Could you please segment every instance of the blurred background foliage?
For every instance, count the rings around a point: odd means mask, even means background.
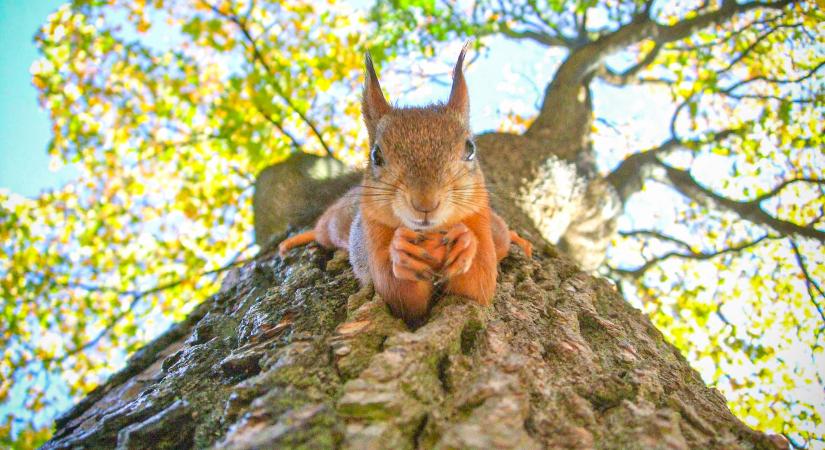
[[[122,365],[127,356],[216,290],[221,273],[253,256],[251,202],[254,177],[262,169],[296,151],[330,154],[357,165],[365,144],[359,102],[362,56],[368,48],[379,65],[392,61],[399,69],[449,52],[468,38],[475,38],[476,60],[489,56],[505,39],[554,56],[550,63],[528,69],[535,89],[535,102],[560,61],[573,50],[635,23],[642,12],[667,27],[690,26],[682,38],[664,39],[655,32],[615,50],[616,57],[599,69],[594,93],[617,89],[651,98],[652,114],[665,116],[666,139],[654,140],[640,130],[655,126],[614,111],[601,116],[598,96],[592,138],[599,166],[605,175],[635,155],[656,154],[664,164],[662,172],[650,173],[626,203],[620,229],[602,269],[728,399],[732,410],[750,425],[788,437],[794,446],[822,446],[823,371],[825,258],[822,249],[825,212],[823,132],[823,16],[815,2],[682,2],[525,0],[516,2],[398,0],[377,2],[228,0],[75,0],[49,15],[35,39],[41,55],[30,70],[53,129],[48,152],[57,164],[72,164],[79,170],[76,180],[31,199],[0,190],[0,291],[4,316],[0,328],[0,444],[31,448],[49,437],[52,418]],[[533,106],[500,108],[500,130],[524,131],[539,111]],[[686,195],[673,189],[672,169],[688,177],[698,195]],[[704,26],[697,19],[733,7],[742,9]],[[424,70],[407,75],[422,82],[432,74]]]

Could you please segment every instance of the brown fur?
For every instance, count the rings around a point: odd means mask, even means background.
[[[372,281],[376,290],[396,314],[411,322],[419,322],[428,312],[435,282],[444,279],[446,292],[464,296],[484,305],[489,305],[494,294],[498,261],[507,255],[511,242],[517,243],[530,255],[530,244],[508,229],[506,223],[491,210],[482,172],[476,157],[470,158],[469,99],[463,73],[464,47],[455,66],[450,98],[447,103],[422,107],[392,108],[384,97],[370,57],[366,58],[366,76],[363,98],[363,117],[368,130],[371,152],[377,147],[378,160],[370,162],[362,185],[350,191],[329,208],[318,221],[314,230],[285,240],[280,247],[282,253],[313,238],[325,247],[347,248],[356,275],[363,282]],[[424,233],[444,234],[445,259],[439,262],[420,244]]]

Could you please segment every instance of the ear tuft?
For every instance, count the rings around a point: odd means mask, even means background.
[[[370,54],[366,52],[365,59],[365,81],[362,98],[362,114],[369,133],[370,143],[374,140],[375,129],[379,120],[385,115],[390,112],[391,108],[383,94]]]
[[[460,115],[464,121],[469,122],[469,97],[466,83],[463,72],[463,68],[465,56],[468,49],[472,41],[467,41],[462,48],[453,71],[453,81],[450,96],[447,105],[448,109],[452,110]]]

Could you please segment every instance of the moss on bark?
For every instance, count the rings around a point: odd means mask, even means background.
[[[360,289],[343,257],[312,246],[295,251],[283,260],[269,253],[235,272],[220,293],[195,310],[191,317],[135,355],[125,368],[58,421],[56,434],[45,448],[114,447],[345,448],[774,448],[774,440],[743,425],[727,409],[723,396],[704,385],[698,375],[641,313],[627,304],[608,282],[578,271],[570,261],[552,251],[540,252],[529,261],[519,252],[502,261],[494,306],[485,309],[456,297],[441,298],[427,323],[413,332],[392,315],[370,288]]]

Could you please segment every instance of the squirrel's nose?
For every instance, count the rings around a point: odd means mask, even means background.
[[[423,213],[429,213],[437,209],[440,204],[440,200],[435,198],[423,198],[417,199],[413,198],[411,201],[411,206],[417,211]]]

